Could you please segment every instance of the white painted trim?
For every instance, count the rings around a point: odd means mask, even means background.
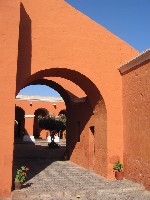
[[[131,60],[130,60],[126,63],[122,65],[121,66],[119,69],[119,70],[121,74],[133,68],[134,68],[134,67],[139,65],[145,61],[150,59],[150,49],[147,49],[147,50],[135,57]]]
[[[47,102],[57,102],[55,103],[60,102],[64,102],[64,100],[60,97],[55,97],[45,96],[41,96],[33,95],[35,96],[29,95],[17,95],[16,98],[16,100],[28,100],[30,104],[31,100],[33,104],[34,101],[39,101],[44,102],[42,101]]]
[[[34,115],[24,115],[24,118],[34,118],[36,116]]]

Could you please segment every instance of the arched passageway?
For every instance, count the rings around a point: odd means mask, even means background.
[[[42,84],[47,85],[56,90],[62,96],[64,100],[66,105],[67,121],[67,139],[66,137],[67,150],[69,153],[70,159],[74,162],[81,165],[86,168],[91,169],[102,175],[107,176],[107,114],[104,100],[100,92],[93,82],[84,75],[74,70],[70,70],[65,68],[56,69],[52,69],[40,71],[31,76],[24,82],[26,86],[32,84]],[[70,87],[65,83],[70,80],[75,86],[75,88]],[[77,95],[78,87],[83,91],[81,95]],[[94,130],[94,134],[91,130],[92,126]],[[60,81],[62,85],[58,85]],[[53,82],[53,76],[55,79]],[[57,77],[57,83],[55,82]],[[103,163],[103,165],[100,164]]]
[[[87,168],[94,168],[97,172],[110,178],[114,177],[113,176],[112,166],[115,161],[123,159],[123,131],[122,108],[122,79],[118,71],[119,66],[131,58],[137,55],[137,51],[104,28],[91,20],[70,6],[64,0],[54,1],[46,1],[46,5],[40,0],[37,2],[24,0],[20,2],[18,1],[8,2],[10,1],[3,1],[1,11],[4,20],[1,21],[1,27],[2,33],[0,38],[3,51],[1,55],[1,67],[2,83],[0,87],[1,93],[5,101],[1,101],[0,114],[6,113],[0,122],[1,134],[8,132],[9,138],[5,135],[0,143],[1,160],[0,165],[1,170],[0,175],[0,184],[5,185],[0,192],[0,196],[10,196],[12,180],[11,170],[12,172],[13,142],[14,137],[13,133],[15,116],[14,101],[16,94],[27,85],[35,81],[47,79],[47,77],[53,78],[58,78],[56,82],[64,88],[62,96],[66,104],[68,122],[67,123],[67,132],[69,133],[67,139],[67,147],[69,151],[71,160]],[[76,87],[73,89],[66,86],[67,80],[69,80],[80,87],[86,95],[84,98],[77,98],[77,91]],[[95,158],[92,166],[89,166],[90,155],[89,151],[90,145],[93,146],[91,152],[95,152]],[[93,134],[95,140],[94,144],[90,144],[89,134]],[[100,167],[100,163],[108,163],[102,168]],[[59,79],[64,79],[64,84],[60,84]],[[11,88],[9,82],[6,82],[6,78],[11,81]],[[10,125],[5,128],[5,123]],[[28,130],[30,134],[34,130]],[[53,9],[49,13],[49,8]],[[6,27],[6,21],[9,22]],[[7,158],[7,164],[4,159]],[[5,184],[2,183],[5,178]],[[102,113],[98,113],[101,109]],[[5,173],[8,176],[4,177]],[[105,130],[107,134],[104,134]]]

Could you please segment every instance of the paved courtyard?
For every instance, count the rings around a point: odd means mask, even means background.
[[[146,191],[143,186],[139,185],[127,180],[119,181],[113,181],[107,180],[100,176],[93,173],[74,164],[69,161],[63,161],[62,157],[65,150],[64,142],[61,142],[61,149],[48,149],[46,143],[36,143],[36,145],[30,144],[16,144],[14,154],[14,173],[19,166],[25,165],[30,168],[27,181],[23,184],[23,188],[19,191],[20,190],[14,190],[12,194],[12,200],[53,200],[73,200],[77,199],[86,200],[144,200],[150,200],[150,192]]]

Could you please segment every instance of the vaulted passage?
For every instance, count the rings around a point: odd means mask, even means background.
[[[26,81],[25,86],[32,84],[43,84],[48,86],[56,90],[63,98],[65,102],[66,107],[67,119],[67,128],[66,130],[67,134],[66,145],[66,149],[69,154],[70,160],[88,169],[91,169],[98,173],[102,175],[107,176],[107,114],[104,101],[99,91],[92,81],[77,71],[64,68],[56,68],[37,72],[31,76]],[[89,131],[90,127],[94,127],[94,133],[92,136],[91,132]],[[93,135],[94,147],[91,143],[91,138]],[[103,161],[103,167],[101,164]]]
[[[15,98],[19,91],[25,87],[32,84],[44,84],[54,89],[59,92],[65,103],[67,116],[67,129],[66,148],[69,154],[70,160],[105,177],[110,178],[114,178],[112,167],[117,160],[123,161],[123,126],[122,103],[122,78],[118,71],[119,66],[128,60],[137,55],[137,51],[104,28],[73,8],[63,0],[37,1],[32,0],[12,1],[7,0],[1,2],[0,12],[3,17],[0,21],[1,28],[0,39],[0,43],[3,50],[0,56],[0,72],[1,76],[0,93],[3,94],[3,100],[1,101],[0,112],[3,116],[0,122],[1,129],[0,134],[1,138],[0,143],[0,185],[4,185],[0,190],[0,197],[9,197],[11,194],[12,178],[12,165],[14,145],[14,127],[15,115]],[[25,114],[25,127],[28,127],[27,131],[32,137],[35,131],[34,126],[34,105],[28,105],[30,109]],[[23,129],[23,122],[18,128]],[[19,135],[17,130],[15,136]]]

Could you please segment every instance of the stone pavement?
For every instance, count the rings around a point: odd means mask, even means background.
[[[62,144],[60,149],[47,149],[44,143],[42,145],[20,144],[15,145],[14,171],[23,164],[30,168],[28,175],[28,180],[23,184],[23,188],[19,191],[15,190],[12,193],[12,200],[74,200],[78,199],[85,200],[144,200],[150,200],[150,192],[146,191],[143,186],[139,185],[127,180],[119,181],[114,180],[114,181],[107,180],[101,176],[97,175],[90,171],[78,166],[74,164],[69,161],[63,161],[62,157],[66,147]]]

